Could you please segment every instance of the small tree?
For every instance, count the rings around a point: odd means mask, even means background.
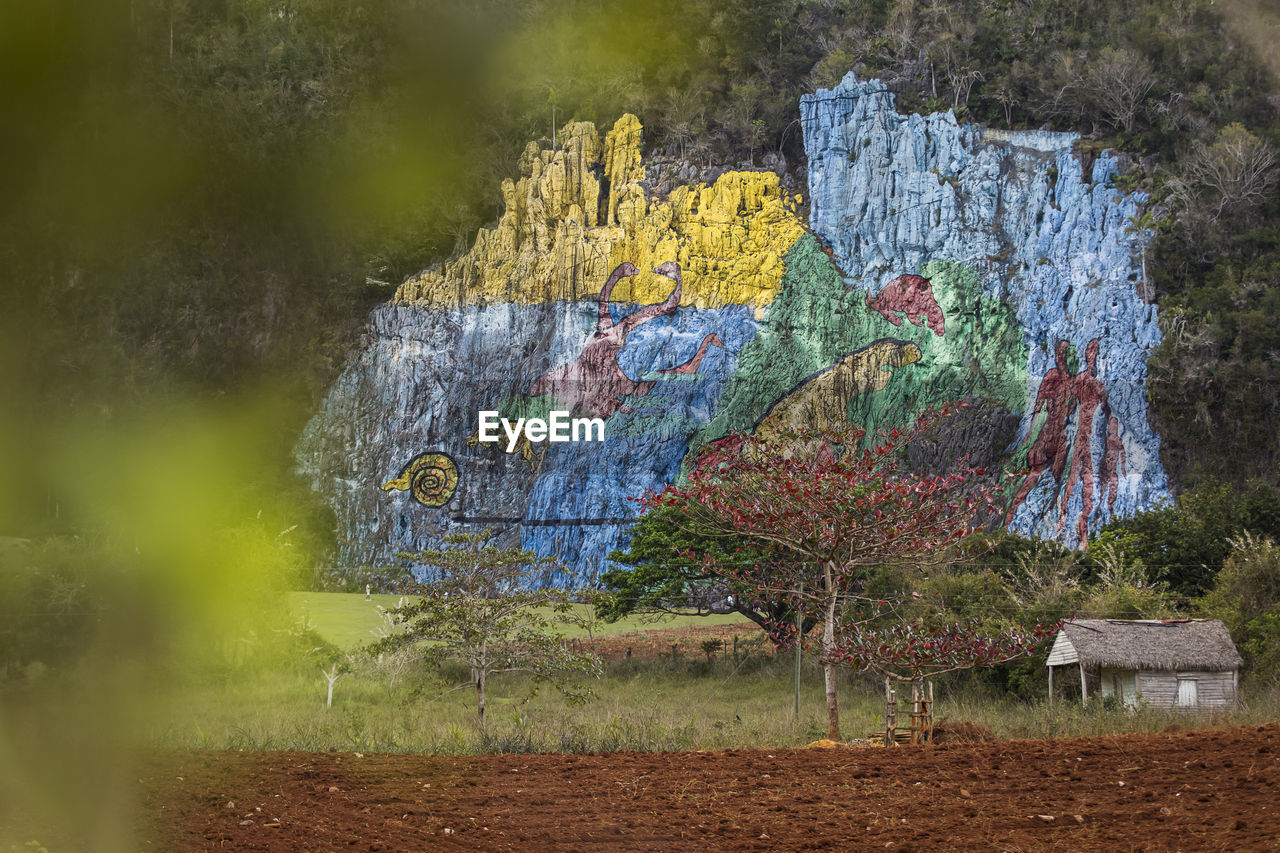
[[[590,616],[580,612],[563,589],[534,589],[555,562],[520,549],[486,546],[487,533],[445,536],[445,543],[459,547],[400,555],[414,564],[432,567],[440,571],[440,580],[414,588],[411,599],[388,612],[401,630],[375,643],[373,651],[394,651],[411,644],[422,649],[425,657],[438,661],[458,659],[470,669],[469,686],[476,690],[478,725],[484,730],[487,683],[494,674],[524,672],[532,675],[537,683],[550,683],[571,701],[584,701],[592,692],[580,684],[583,678],[600,676],[601,665],[597,656],[570,647],[560,631],[567,626],[588,627]]]
[[[326,708],[332,708],[334,688],[337,680],[343,675],[345,671],[341,664],[335,661],[331,663],[328,669],[321,668],[321,671],[327,682]]]
[[[909,429],[886,431],[869,449],[861,446],[866,431],[854,428],[818,433],[780,429],[767,436],[733,435],[705,448],[685,484],[646,498],[647,508],[676,507],[689,529],[740,537],[783,550],[790,559],[759,564],[705,556],[706,569],[753,588],[758,596],[779,595],[824,626],[821,639],[815,646],[825,679],[828,739],[840,740],[836,668],[849,663],[844,635],[857,625],[881,615],[879,605],[860,594],[867,571],[885,565],[958,560],[959,552],[945,550],[971,533],[975,519],[985,510],[994,512],[992,487],[980,483],[984,472],[959,465],[943,476],[921,475],[902,469],[903,450],[964,405],[924,411]]]
[[[697,530],[696,521],[674,508],[658,507],[643,514],[632,527],[628,551],[614,551],[609,558],[619,565],[600,574],[600,582],[606,591],[597,598],[596,612],[603,620],[614,621],[634,613],[647,614],[671,613],[705,615],[734,612],[744,615],[763,629],[776,648],[791,643],[797,618],[788,598],[775,594],[761,595],[747,585],[705,568],[708,561],[722,567],[728,563],[770,564],[786,558],[785,550],[774,544],[762,544],[744,536],[725,536],[715,529]],[[804,625],[805,634],[815,624],[810,618]]]

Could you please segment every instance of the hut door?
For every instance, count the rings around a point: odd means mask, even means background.
[[[1178,678],[1177,683],[1178,688],[1177,703],[1178,707],[1188,707],[1193,708],[1198,705],[1198,688],[1196,679],[1190,678]]]

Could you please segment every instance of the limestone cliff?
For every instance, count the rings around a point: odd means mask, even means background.
[[[1130,515],[1168,497],[1165,473],[1158,459],[1159,439],[1148,424],[1145,391],[1147,357],[1160,341],[1155,308],[1139,299],[1140,261],[1133,224],[1145,197],[1121,193],[1111,185],[1117,159],[1104,153],[1086,176],[1071,134],[996,131],[957,123],[952,113],[900,116],[890,95],[879,81],[859,82],[850,73],[838,87],[804,97],[801,109],[809,171],[812,228],[829,246],[850,287],[876,299],[895,277],[947,261],[971,270],[983,295],[1010,306],[1027,353],[1027,385],[1017,460],[1031,471],[1011,496],[1010,519],[1012,529],[1074,544],[1113,515]]]
[[[342,374],[298,445],[299,465],[336,508],[343,563],[376,563],[439,542],[443,534],[491,527],[503,541],[562,557],[568,569],[545,582],[590,585],[612,549],[624,545],[638,497],[673,480],[700,444],[766,423],[844,417],[871,430],[904,423],[926,405],[964,397],[980,403],[951,434],[981,463],[1016,461],[1030,470],[1008,495],[1012,528],[1074,543],[1114,515],[1142,509],[1167,494],[1143,395],[1146,355],[1158,340],[1154,309],[1138,300],[1130,220],[1141,202],[1108,186],[1115,160],[1101,157],[1086,178],[1067,135],[1002,133],[961,125],[950,114],[898,116],[884,87],[847,78],[837,89],[807,97],[802,107],[812,213],[810,234],[774,173],[741,171],[649,195],[638,120],[624,115],[602,139],[590,123],[567,124],[556,148],[530,143],[515,179],[503,182],[504,213],[460,258],[404,282],[394,301],[372,312],[368,345]],[[521,444],[511,452],[476,440],[478,412],[494,409],[510,417],[544,416],[556,408],[604,418],[605,442]]]
[[[395,301],[431,307],[509,303],[529,304],[593,298],[612,269],[624,261],[634,263],[643,273],[615,290],[615,301],[657,303],[667,296],[668,282],[647,272],[667,260],[682,266],[684,282],[683,306],[715,308],[743,304],[759,307],[771,303],[783,274],[782,257],[803,231],[794,209],[797,201],[781,190],[777,175],[770,172],[728,172],[709,186],[698,184],[674,188],[665,201],[649,202],[643,184],[645,173],[640,154],[641,130],[638,119],[628,114],[617,121],[602,143],[592,123],[569,123],[562,132],[565,143],[555,150],[530,143],[520,161],[521,177],[503,182],[504,212],[495,228],[481,229],[471,250],[455,261],[407,280],[398,290]]]
[[[299,466],[330,499],[338,517],[343,563],[385,562],[398,551],[435,545],[445,533],[489,526],[508,542],[567,557],[573,572],[548,582],[589,583],[638,511],[632,499],[674,477],[692,436],[705,425],[740,354],[776,295],[784,273],[783,259],[805,231],[794,204],[772,172],[727,172],[713,183],[677,186],[660,202],[646,198],[638,120],[624,115],[602,141],[590,123],[568,124],[556,149],[530,144],[521,160],[519,180],[503,182],[505,209],[496,227],[480,231],[471,249],[457,260],[404,282],[393,302],[372,313],[369,345],[344,372],[298,445]],[[515,454],[475,441],[480,410],[498,410],[509,416],[543,416],[555,408],[574,408],[609,418],[605,444],[523,444]],[[415,458],[447,459],[457,472],[446,500],[424,503],[407,483]],[[672,294],[674,281],[652,270],[674,260],[680,267],[681,293],[672,308],[638,323],[637,302],[649,315]],[[598,303],[607,276],[624,261],[638,271],[611,286],[603,317]],[[619,341],[595,363],[590,348],[606,324]],[[591,393],[574,391],[593,382]]]

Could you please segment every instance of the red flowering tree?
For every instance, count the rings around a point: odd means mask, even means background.
[[[1028,630],[1008,629],[992,631],[977,621],[929,626],[917,620],[888,626],[871,626],[867,624],[852,624],[839,634],[834,651],[836,657],[856,666],[871,670],[894,680],[920,682],[933,675],[985,666],[994,666],[1031,653],[1047,638],[1055,634],[1062,623],[1035,626]]]
[[[984,483],[985,472],[959,463],[949,473],[925,476],[903,468],[903,451],[964,404],[924,411],[909,429],[886,431],[865,447],[865,431],[855,428],[823,433],[771,430],[768,436],[735,434],[705,447],[684,484],[645,498],[646,508],[674,507],[689,529],[778,546],[790,559],[766,564],[707,555],[705,569],[746,585],[762,597],[781,596],[822,625],[821,640],[805,642],[816,654],[824,670],[829,739],[840,740],[836,667],[878,668],[881,645],[858,642],[870,629],[866,625],[884,614],[889,602],[867,600],[861,587],[869,569],[906,564],[917,567],[959,558],[959,549],[948,548],[971,534],[978,519],[995,512],[995,490]],[[978,654],[971,665],[980,665],[985,658]]]

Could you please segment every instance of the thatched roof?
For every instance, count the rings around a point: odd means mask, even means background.
[[[1083,665],[1135,670],[1182,670],[1229,671],[1238,668],[1242,661],[1224,624],[1218,620],[1074,620],[1063,624],[1050,658],[1051,664],[1081,661]]]

